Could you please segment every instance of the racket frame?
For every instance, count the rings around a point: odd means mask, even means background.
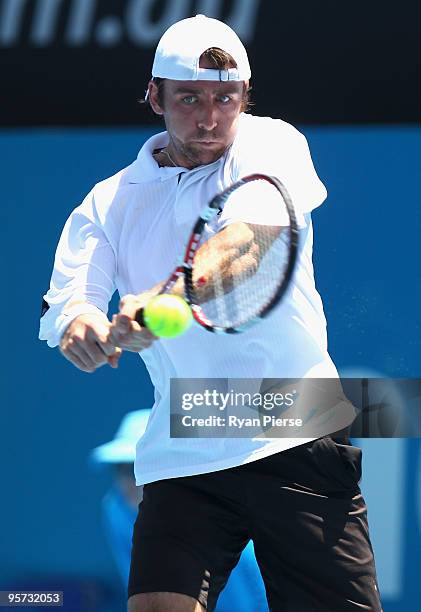
[[[280,301],[287,289],[293,274],[298,252],[299,235],[296,217],[291,198],[283,183],[276,177],[258,173],[253,173],[240,179],[213,197],[207,206],[201,213],[194,226],[185,250],[184,256],[181,263],[173,272],[161,288],[158,294],[170,293],[174,285],[180,277],[184,276],[184,296],[191,308],[194,319],[203,327],[212,333],[220,333],[235,334],[245,331],[257,322],[265,318]],[[241,325],[237,326],[225,327],[215,325],[207,318],[198,302],[193,284],[193,278],[194,260],[196,253],[200,246],[200,240],[205,226],[223,207],[230,195],[240,187],[246,184],[258,180],[263,180],[273,185],[280,193],[285,204],[290,220],[290,224],[287,229],[289,233],[289,256],[284,277],[271,299],[263,306],[260,312]],[[143,309],[140,309],[136,314],[135,320],[144,327]]]
[[[181,267],[184,273],[184,279],[185,297],[191,308],[194,319],[204,328],[214,333],[224,333],[233,334],[243,332],[259,321],[266,317],[273,308],[278,304],[285,293],[292,277],[297,257],[298,250],[299,234],[295,212],[290,195],[280,180],[276,177],[255,172],[240,179],[214,197],[203,211],[195,224],[185,252],[183,263]],[[194,257],[200,245],[200,240],[205,226],[223,207],[230,195],[240,187],[255,180],[264,180],[274,186],[280,193],[285,204],[290,221],[288,228],[290,249],[288,260],[284,277],[278,288],[272,297],[262,308],[260,312],[246,322],[238,326],[224,327],[215,325],[207,318],[197,300],[193,282]]]

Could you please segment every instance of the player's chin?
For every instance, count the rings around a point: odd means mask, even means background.
[[[199,163],[203,165],[212,163],[220,158],[224,154],[227,147],[215,142],[201,142],[199,143],[194,143],[191,145],[191,149],[194,154],[194,156]]]

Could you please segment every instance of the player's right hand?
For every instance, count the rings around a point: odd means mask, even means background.
[[[79,369],[85,372],[91,373],[108,362],[112,368],[118,368],[118,361],[122,352],[121,348],[117,347],[111,340],[109,334],[111,324],[103,318],[94,314],[83,314],[75,318],[70,324],[63,335],[60,344],[60,350],[63,356]]]
[[[137,295],[128,294],[120,300],[119,310],[118,314],[113,315],[110,333],[110,340],[115,344],[128,351],[135,352],[140,352],[150,347],[157,338],[145,327],[140,326],[135,320],[136,313],[139,309],[144,307],[147,303],[157,292],[156,287],[151,290]]]

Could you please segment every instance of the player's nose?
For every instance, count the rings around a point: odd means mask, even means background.
[[[217,117],[217,111],[212,104],[204,104],[201,109],[197,120],[197,124],[198,128],[203,130],[210,131],[216,128],[218,124]]]

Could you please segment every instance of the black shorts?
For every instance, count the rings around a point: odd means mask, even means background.
[[[265,584],[270,610],[277,612],[310,612],[381,611],[373,554],[368,531],[366,506],[358,485],[361,475],[361,449],[326,436],[317,440],[248,464],[207,474],[163,480],[145,485],[143,498],[134,528],[131,567],[128,592],[129,596],[144,592],[178,592],[194,597],[210,610],[214,609],[217,599],[248,540],[253,539],[256,557]]]

